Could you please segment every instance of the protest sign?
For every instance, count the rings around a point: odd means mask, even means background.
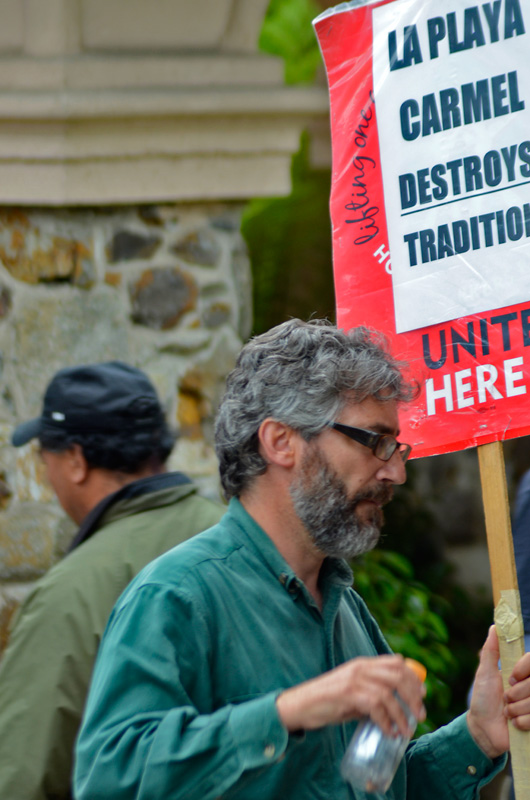
[[[530,0],[493,0],[475,5],[465,0],[446,0],[441,10],[438,0],[353,0],[326,11],[314,22],[329,82],[333,164],[330,206],[338,325],[347,329],[362,323],[386,333],[394,354],[409,364],[410,374],[421,386],[421,397],[400,413],[401,439],[413,445],[412,457],[448,452],[474,446],[478,449],[497,628],[505,688],[513,667],[525,650],[501,440],[529,434],[530,338],[530,69],[529,50]],[[516,798],[527,798],[530,790],[529,735],[510,728],[510,745]]]
[[[359,0],[325,11],[314,23],[328,75],[332,134],[333,173],[330,205],[338,324],[347,328],[363,323],[386,333],[395,354],[407,362],[423,390],[417,404],[402,413],[402,437],[414,445],[413,456],[442,453],[530,433],[528,393],[530,384],[530,63],[530,0],[499,0],[473,5],[462,0],[447,0],[442,9],[436,0]]]

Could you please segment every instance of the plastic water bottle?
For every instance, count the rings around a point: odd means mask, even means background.
[[[371,793],[387,791],[391,784],[399,764],[404,754],[411,737],[400,736],[394,737],[387,736],[369,717],[360,721],[344,755],[341,765],[341,774],[354,788],[358,788]],[[426,668],[418,662],[411,659],[406,659],[407,666],[412,669],[421,681],[425,681],[426,675]],[[413,731],[416,727],[417,719],[396,691],[396,696],[406,714],[409,726]]]

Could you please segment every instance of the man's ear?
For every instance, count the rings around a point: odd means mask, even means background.
[[[83,484],[87,479],[89,472],[89,467],[83,452],[82,447],[78,444],[74,444],[67,450],[69,474],[70,479],[74,484],[79,485]]]
[[[267,464],[272,464],[283,467],[288,468],[292,467],[296,461],[296,457],[297,451],[300,445],[300,436],[290,426],[271,418],[266,418],[262,423],[258,431],[258,436],[260,444],[260,452]]]

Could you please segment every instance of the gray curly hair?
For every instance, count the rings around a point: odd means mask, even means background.
[[[312,320],[308,322],[292,319],[249,341],[242,349],[235,367],[227,378],[226,391],[219,408],[215,428],[215,444],[225,498],[238,497],[254,478],[266,471],[267,466],[259,451],[258,430],[263,420],[270,417],[282,422],[297,431],[307,441],[318,435],[341,410],[346,401],[345,392],[359,402],[371,397],[381,401],[392,400],[404,403],[413,397],[416,388],[404,380],[401,371],[402,365],[389,354],[381,334],[364,327],[342,331],[326,320]]]

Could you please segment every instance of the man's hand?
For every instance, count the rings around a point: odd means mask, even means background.
[[[525,654],[516,664],[509,680],[510,688],[504,693],[499,665],[499,647],[495,627],[491,626],[485,643],[481,652],[480,661],[475,678],[470,707],[467,718],[469,730],[475,741],[490,758],[494,758],[509,750],[508,718],[517,729],[530,731],[530,653]]]
[[[400,654],[374,657],[358,657],[316,678],[284,691],[277,699],[278,712],[283,725],[291,732],[302,729],[315,729],[331,724],[338,724],[344,721],[369,716],[388,735],[395,735],[394,725],[403,736],[412,735],[406,717],[395,693],[397,692],[419,721],[426,718],[422,700],[426,690]]]

